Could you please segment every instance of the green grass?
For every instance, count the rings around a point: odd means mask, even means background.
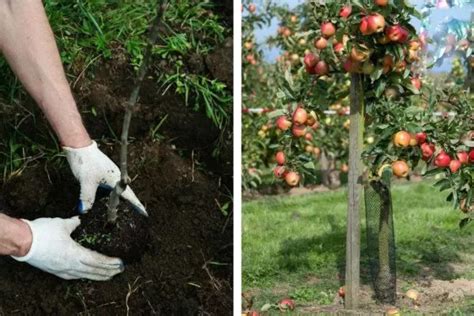
[[[324,305],[331,303],[338,288],[344,283],[343,276],[345,261],[346,190],[342,189],[334,192],[298,196],[270,197],[244,203],[243,208],[243,289],[256,293],[256,306],[275,301],[280,297],[288,295],[293,297],[301,303]],[[469,255],[474,245],[474,227],[468,226],[461,231],[458,226],[461,215],[445,201],[445,196],[435,191],[429,182],[395,185],[392,192],[396,234],[398,278],[409,281],[414,280],[423,269],[429,268],[429,273],[436,279],[448,280],[459,277],[474,278],[473,257]],[[367,272],[366,259],[362,252],[362,281],[367,282]],[[362,223],[362,248],[364,248],[365,228]],[[457,272],[451,264],[455,264],[465,268]]]

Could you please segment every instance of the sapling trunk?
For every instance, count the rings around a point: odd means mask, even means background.
[[[379,270],[377,278],[377,284],[379,292],[385,301],[389,295],[390,284],[391,280],[390,263],[390,233],[389,220],[390,210],[389,206],[385,203],[384,199],[383,192],[380,192],[382,201],[382,206],[380,212],[379,226],[378,241],[378,248]]]
[[[329,172],[330,173],[329,163],[326,152],[324,149],[321,152],[320,158],[320,162],[322,177],[322,183],[325,187],[329,188],[330,186]]]
[[[120,164],[121,178],[112,191],[110,197],[108,208],[108,223],[114,223],[117,219],[117,208],[119,204],[121,195],[129,184],[131,180],[128,174],[128,141],[129,129],[133,111],[137,102],[142,84],[148,69],[151,58],[153,46],[156,44],[159,34],[159,28],[166,5],[164,0],[158,0],[157,7],[157,14],[152,24],[149,35],[148,43],[144,53],[144,57],[138,72],[134,87],[132,91],[129,99],[125,106],[125,113],[122,127],[120,156]]]
[[[393,236],[392,209],[392,205],[390,193],[390,181],[391,173],[387,171],[384,171],[380,184],[376,187],[375,192],[378,194],[380,202],[379,228],[378,237],[378,265],[379,269],[376,281],[377,290],[379,298],[383,303],[390,303],[394,304],[396,299],[396,287],[391,265],[391,240]]]

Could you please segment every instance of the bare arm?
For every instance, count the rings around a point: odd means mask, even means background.
[[[3,214],[0,214],[0,255],[8,255],[20,257],[25,256],[28,252],[31,246],[32,242],[32,234],[30,229],[28,225],[24,222],[20,220],[9,217]]]
[[[53,34],[48,22],[41,0],[0,0],[0,48],[15,73],[21,81],[26,89],[35,100],[43,111],[59,138],[63,146],[78,148],[87,146],[91,144],[91,140],[83,124],[64,72]]]

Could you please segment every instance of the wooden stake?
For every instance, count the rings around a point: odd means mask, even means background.
[[[350,99],[350,121],[349,160],[348,189],[347,235],[346,238],[346,268],[345,281],[346,285],[345,304],[345,309],[358,309],[360,274],[360,212],[363,200],[361,197],[363,190],[362,176],[363,166],[361,156],[363,144],[364,122],[364,95],[361,75],[357,74],[352,74],[351,80]]]

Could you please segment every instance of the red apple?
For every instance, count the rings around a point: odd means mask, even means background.
[[[321,24],[321,32],[324,37],[328,38],[334,35],[336,31],[336,29],[334,25],[330,22],[325,22]]]
[[[416,133],[415,138],[416,136],[417,143],[420,145],[425,143],[427,138],[427,134],[424,132],[418,132],[420,133]]]
[[[308,115],[306,110],[301,107],[298,107],[293,114],[293,123],[300,125],[303,125],[307,121]]]
[[[351,59],[354,61],[358,62],[362,62],[368,59],[370,55],[368,48],[364,45],[360,47],[356,47],[354,46],[351,51]]]
[[[344,70],[349,73],[355,73],[359,71],[361,66],[359,62],[356,62],[354,61],[350,58],[349,58],[344,62],[343,66]]]
[[[369,16],[368,15],[367,21],[368,25],[368,29],[371,34],[374,33],[378,33],[383,32],[383,31],[385,27],[385,18],[380,14],[376,13]]]
[[[340,9],[339,16],[343,18],[345,18],[349,17],[352,11],[352,7],[350,5],[346,5],[344,6]]]
[[[319,59],[316,55],[312,53],[309,53],[305,55],[304,59],[304,63],[306,67],[310,68],[314,68],[315,64],[316,65],[319,60]]]
[[[303,137],[306,133],[306,126],[302,125],[294,125],[292,129],[292,132],[295,137]]]
[[[401,147],[406,148],[409,146],[411,138],[411,136],[408,132],[404,131],[400,131],[396,133],[393,138],[393,144],[397,147]]]
[[[364,35],[370,35],[371,33],[370,29],[369,28],[368,17],[366,16],[361,19],[361,24],[360,22],[359,28],[360,32]]]
[[[320,50],[321,50],[327,47],[327,40],[323,37],[320,38],[314,41],[314,47]]]
[[[450,166],[451,159],[450,156],[443,151],[441,151],[436,157],[434,162],[435,166],[439,167],[440,168],[445,168]]]
[[[279,305],[279,309],[282,311],[289,310],[294,310],[295,306],[295,304],[293,300],[289,298],[285,298],[280,301],[278,305]]]
[[[470,163],[474,163],[474,149],[471,149],[469,153],[469,159]]]
[[[320,61],[316,64],[315,69],[316,74],[321,75],[325,75],[329,72],[329,68],[326,62],[324,61]]]
[[[284,152],[280,151],[278,151],[275,156],[276,161],[279,166],[280,164],[280,166],[285,164],[285,156]]]
[[[338,54],[342,53],[342,52],[344,49],[344,44],[340,42],[334,42],[333,44],[333,48],[335,53]]]
[[[463,151],[457,153],[457,157],[461,163],[462,164],[468,164],[469,160],[469,156],[467,152]]]
[[[460,168],[461,166],[461,162],[458,160],[451,160],[450,165],[449,163],[449,167],[452,173],[456,173]]]
[[[253,13],[256,11],[256,5],[252,3],[249,5],[249,10],[252,14]]]
[[[309,141],[312,141],[313,139],[313,135],[310,133],[306,133],[305,135],[305,139]]]
[[[311,127],[312,130],[316,131],[319,127],[320,126],[319,122],[316,121]]]
[[[410,79],[413,86],[416,90],[420,90],[422,86],[422,80],[417,77],[413,77]]]
[[[426,161],[430,159],[433,155],[435,151],[435,147],[434,144],[430,144],[425,142],[421,145],[422,155],[422,159]]]
[[[300,178],[299,174],[293,171],[289,171],[285,176],[285,180],[288,185],[293,187],[298,185]]]
[[[390,41],[395,42],[403,43],[407,41],[408,39],[409,34],[407,30],[401,26],[397,24],[389,27],[388,26],[385,33],[390,40]]]
[[[276,166],[273,170],[275,177],[279,178],[283,178],[281,177],[285,176],[286,170],[284,166]]]
[[[392,163],[392,170],[394,175],[400,178],[404,178],[408,176],[410,169],[408,165],[405,161],[401,160],[400,160]]]
[[[342,298],[346,297],[345,296],[345,287],[340,287],[338,291],[338,295]]]
[[[276,120],[276,124],[277,128],[283,131],[285,131],[289,129],[292,125],[292,122],[288,120],[286,116],[281,116]]]
[[[313,67],[305,66],[305,69],[308,74],[312,75],[316,74],[315,67]]]
[[[387,0],[375,0],[375,3],[376,5],[384,7],[387,6],[389,1]]]

